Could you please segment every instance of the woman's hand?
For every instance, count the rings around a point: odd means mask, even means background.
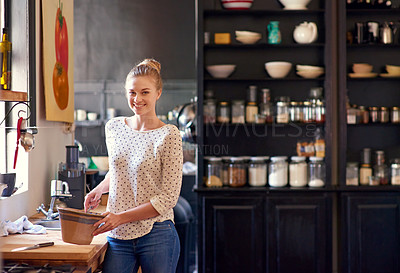
[[[100,204],[102,193],[100,190],[93,189],[92,191],[88,193],[85,197],[84,208],[86,213],[88,210],[89,209],[93,209],[97,207]]]
[[[112,230],[124,222],[122,222],[122,217],[120,214],[116,214],[109,212],[105,212],[101,214],[105,216],[105,217],[94,224],[94,225],[97,229],[91,234],[94,236]]]

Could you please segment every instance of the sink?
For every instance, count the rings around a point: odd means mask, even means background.
[[[36,224],[41,225],[47,228],[48,229],[56,230],[60,230],[61,228],[60,221],[58,220],[41,220],[41,221],[36,223]]]

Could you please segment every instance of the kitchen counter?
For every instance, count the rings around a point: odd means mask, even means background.
[[[22,234],[15,234],[0,238],[0,250],[4,263],[14,262],[17,263],[25,263],[33,265],[45,265],[43,264],[56,265],[71,264],[77,269],[73,272],[94,272],[103,261],[105,252],[107,248],[106,234],[104,233],[94,237],[92,243],[89,245],[77,245],[63,242],[62,239],[61,230],[51,230],[47,229],[47,234],[40,235]],[[47,247],[30,250],[14,252],[11,252],[12,249],[20,247],[33,245],[39,243],[54,241],[54,246]]]

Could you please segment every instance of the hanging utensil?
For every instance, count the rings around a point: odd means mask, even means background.
[[[16,167],[17,158],[18,154],[19,143],[21,135],[21,126],[23,119],[21,116],[18,120],[17,125],[17,143],[16,143],[17,145],[15,150],[14,161],[13,169],[17,168]]]

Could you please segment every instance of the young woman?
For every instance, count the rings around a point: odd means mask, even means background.
[[[130,107],[135,114],[130,117],[119,117],[111,119],[105,126],[107,147],[109,156],[109,171],[103,181],[88,194],[85,199],[85,210],[99,206],[100,198],[103,193],[109,192],[109,198],[105,218],[95,224],[98,228],[94,231],[93,236],[109,231],[107,239],[109,243],[103,266],[103,273],[112,273],[137,272],[139,265],[143,272],[171,273],[176,271],[180,248],[179,239],[173,223],[173,208],[176,204],[179,196],[181,187],[183,158],[181,137],[178,129],[173,125],[167,125],[157,118],[155,110],[156,103],[162,92],[162,82],[160,74],[161,65],[153,59],[146,59],[131,70],[127,76],[125,86],[127,99]]]

